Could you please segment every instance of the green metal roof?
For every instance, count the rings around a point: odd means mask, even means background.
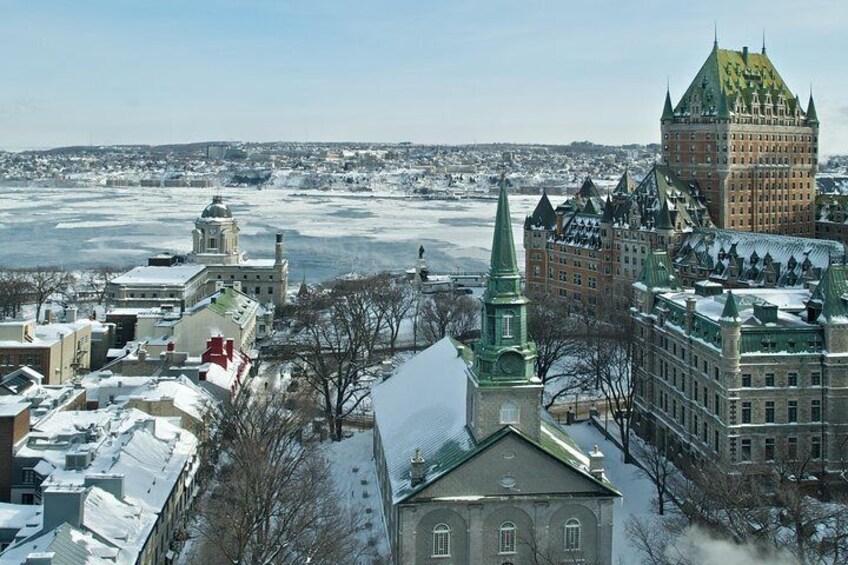
[[[639,280],[648,290],[661,289],[681,289],[680,285],[672,268],[670,260],[666,251],[653,251],[646,256],[644,265],[640,274]]]
[[[499,195],[495,223],[490,266],[492,279],[499,275],[515,275],[519,273],[515,250],[509,207],[503,175],[500,182]]]

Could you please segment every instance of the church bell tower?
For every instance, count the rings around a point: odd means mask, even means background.
[[[527,305],[530,301],[521,293],[521,281],[516,257],[507,196],[503,176],[500,185],[487,287],[483,297],[481,338],[476,347],[474,364],[469,374],[468,389],[467,425],[478,442],[508,424],[537,441],[540,431],[540,405],[542,385],[535,373],[536,345],[527,337]]]

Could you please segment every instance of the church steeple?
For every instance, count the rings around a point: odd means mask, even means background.
[[[529,301],[523,294],[513,238],[510,214],[504,179],[501,178],[487,287],[483,296],[481,337],[476,346],[474,365],[469,376],[469,399],[468,424],[478,442],[509,423],[535,439],[539,434],[539,409],[541,385],[535,374],[536,346],[527,336],[527,305]]]

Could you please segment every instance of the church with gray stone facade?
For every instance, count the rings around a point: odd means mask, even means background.
[[[603,473],[603,455],[597,450],[585,455],[541,405],[542,383],[535,373],[536,346],[527,336],[527,299],[522,293],[505,188],[501,183],[488,283],[482,300],[482,337],[473,349],[447,336],[402,365],[390,379],[371,389],[375,417],[374,454],[393,564],[482,564],[577,563],[607,565],[612,562],[612,532],[614,500],[621,495]]]

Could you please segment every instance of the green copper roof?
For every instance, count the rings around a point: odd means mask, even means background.
[[[821,302],[822,310],[819,319],[828,322],[848,323],[848,307],[842,297],[848,290],[848,266],[839,264],[830,264],[811,297],[811,302]]]
[[[497,275],[514,275],[519,273],[515,250],[509,207],[503,175],[499,187],[499,196],[496,215],[490,267],[492,279]]]
[[[674,114],[684,114],[690,112],[689,103],[693,94],[698,96],[704,113],[713,113],[720,116],[725,111],[727,116],[739,97],[749,107],[756,92],[760,103],[766,103],[765,96],[770,95],[773,104],[777,103],[778,96],[782,95],[789,110],[794,112],[795,104],[795,96],[788,87],[766,54],[747,51],[740,51],[721,49],[714,47],[692,82],[674,109]]]
[[[808,106],[806,114],[806,120],[808,124],[819,125],[819,123],[813,99],[812,92],[809,99]]]
[[[673,227],[672,223],[671,216],[668,204],[668,199],[664,199],[663,203],[661,208],[657,210],[655,221],[655,225],[656,229],[672,229]]]
[[[725,303],[720,320],[722,321],[737,322],[740,320],[739,312],[735,298],[732,291],[728,291],[727,297]]]
[[[669,90],[667,89],[663,111],[661,119],[664,120],[670,120],[674,118],[674,113]]]
[[[653,251],[646,256],[644,265],[640,274],[639,282],[643,284],[648,290],[661,289],[679,289],[680,285],[673,271],[670,260],[666,251]]]
[[[637,184],[628,170],[626,170],[622,176],[613,191],[613,194],[629,195],[635,188]],[[668,102],[670,108],[670,99]]]
[[[552,229],[556,223],[556,215],[553,207],[546,193],[544,191],[542,197],[531,215],[526,218],[525,227],[528,228],[535,226],[541,226],[547,229]]]
[[[585,198],[596,197],[600,197],[600,193],[591,178],[587,177],[583,184],[578,192],[578,196]]]

